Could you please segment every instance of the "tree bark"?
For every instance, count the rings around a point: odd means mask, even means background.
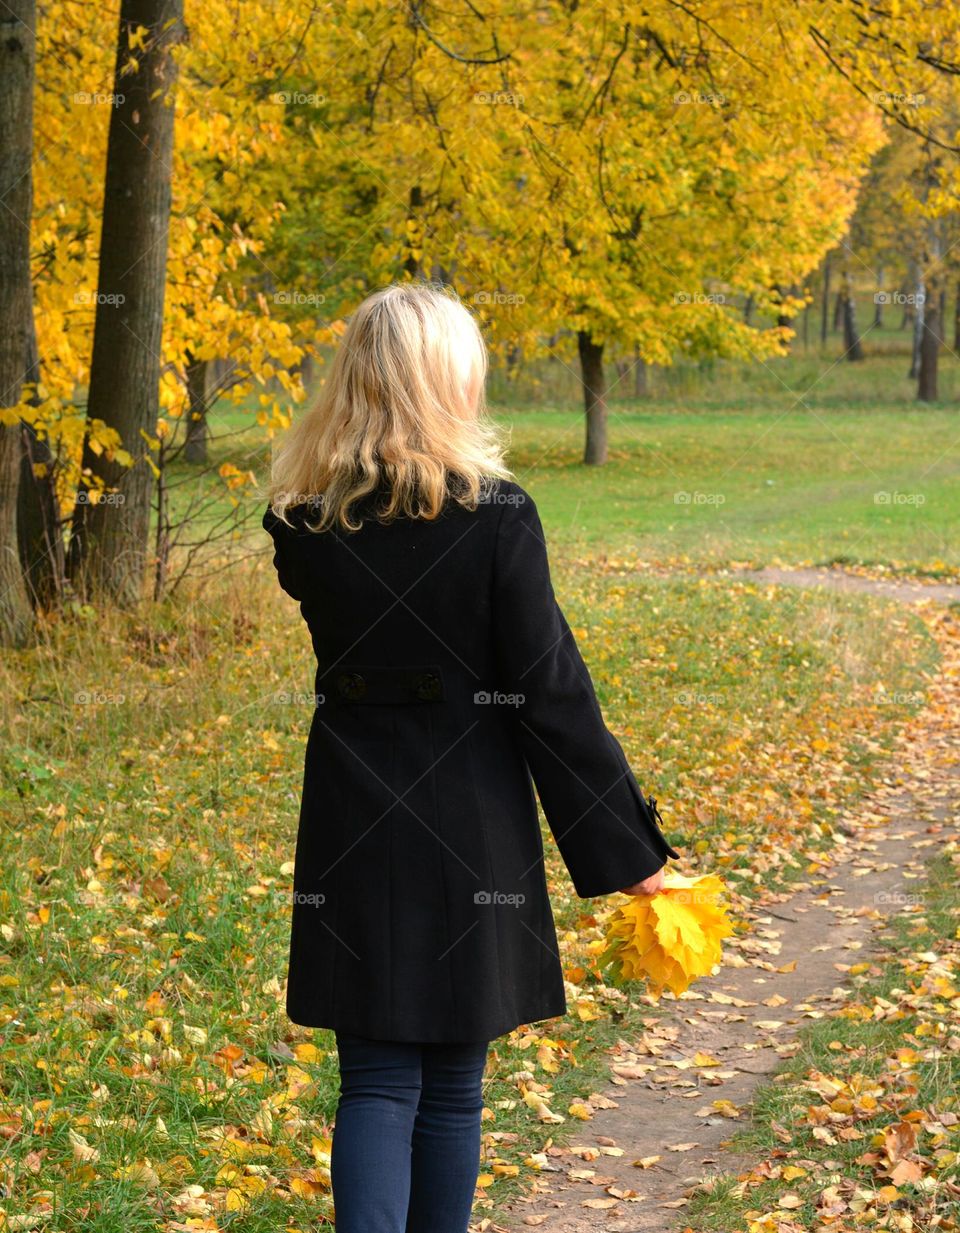
[[[845,356],[848,361],[856,362],[863,360],[864,356],[860,338],[856,325],[855,306],[853,294],[849,279],[845,277],[843,288],[840,294]]]
[[[55,489],[55,460],[46,438],[39,435],[32,424],[21,422],[21,445],[20,484],[18,498],[18,548],[21,565],[30,600],[35,608],[47,609],[55,606],[62,596],[64,579],[64,555],[63,538],[59,520],[59,505]],[[34,385],[40,378],[40,366],[34,322],[31,316],[28,344],[27,382]],[[37,402],[35,393],[30,401]]]
[[[917,398],[921,401],[928,402],[936,401],[938,396],[938,371],[940,340],[942,329],[944,299],[941,283],[940,255],[941,251],[939,231],[935,220],[929,220],[924,264],[927,271],[925,280],[926,288],[922,331],[920,337]]]
[[[196,360],[188,351],[185,375],[188,398],[188,405],[184,457],[186,462],[205,464],[208,460],[209,425],[207,419],[207,361]]]
[[[954,338],[953,351],[960,353],[960,279],[958,279],[955,285],[954,328]]]
[[[904,302],[904,306],[899,327],[899,330],[904,330],[913,323],[914,317],[914,311],[912,306],[909,302],[909,292],[905,290],[901,293],[905,296]]]
[[[883,324],[883,312],[885,300],[883,288],[884,286],[884,271],[882,266],[878,266],[877,275],[877,292],[874,299],[874,327],[878,329],[882,328]]]
[[[909,379],[918,379],[921,365],[921,351],[924,332],[924,323],[926,312],[926,288],[923,273],[918,270],[915,288],[915,296],[913,322],[913,332],[911,365],[908,375]]]
[[[584,400],[586,424],[584,463],[590,465],[603,465],[607,460],[607,418],[606,389],[603,362],[603,344],[594,342],[589,332],[581,330],[578,334],[578,344]]]
[[[648,397],[649,391],[649,370],[648,365],[641,355],[639,345],[635,345],[634,352],[634,396],[639,399]]]
[[[821,346],[825,346],[828,338],[829,322],[830,283],[831,267],[829,252],[824,259],[821,313]]]
[[[18,406],[27,377],[33,313],[30,261],[30,229],[32,206],[33,98],[35,74],[36,4],[25,0],[12,0],[0,4],[0,226],[0,408]],[[19,423],[0,423],[0,645],[23,646],[31,639],[33,614],[20,562],[18,505],[21,470],[21,429]]]
[[[917,397],[921,401],[929,402],[936,401],[938,396],[938,371],[940,324],[940,315],[939,296],[928,292],[928,301],[925,305],[919,351],[919,363]]]
[[[173,48],[182,37],[183,0],[121,0],[114,90],[118,98],[110,114],[97,298],[88,401],[88,434],[95,419],[116,430],[135,462],[129,467],[100,457],[86,445],[82,465],[116,492],[112,501],[88,502],[81,488],[72,529],[70,562],[72,579],[86,592],[102,594],[128,606],[141,600],[148,552],[152,483],[143,434],[154,437],[159,413],[159,386],[170,206],[174,115],[171,98],[177,76]],[[127,71],[132,37],[146,28],[135,68]]]
[[[419,248],[419,243],[422,238],[420,234],[422,224],[419,212],[423,206],[423,197],[422,190],[418,185],[410,188],[408,222],[407,253],[404,263],[404,269],[411,279],[416,279],[420,277],[422,272],[421,259],[414,247]]]
[[[845,300],[844,291],[842,290],[837,293],[834,307],[833,322],[833,331],[836,332],[843,329],[845,306]]]
[[[779,298],[781,305],[777,318],[777,326],[783,328],[793,328],[795,318],[782,312],[782,303],[785,298],[795,298],[798,294],[798,289],[795,283],[787,287],[777,284],[773,287]],[[792,338],[784,343],[788,351],[792,350]]]

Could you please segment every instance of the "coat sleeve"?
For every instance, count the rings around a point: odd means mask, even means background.
[[[281,588],[295,600],[300,601],[302,597],[299,586],[296,582],[293,569],[289,559],[289,537],[293,534],[291,528],[273,513],[269,505],[263,516],[262,525],[271,535],[274,545],[273,563],[276,570]]]
[[[626,760],[622,747],[604,723],[591,678],[553,592],[542,526],[533,500],[519,488],[505,506],[499,525],[494,563],[493,608],[499,687],[522,698],[516,711],[520,743],[549,826],[580,898],[609,894],[647,878],[679,854],[669,845]]]

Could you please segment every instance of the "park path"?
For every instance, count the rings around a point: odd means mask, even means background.
[[[548,1167],[537,1176],[535,1190],[514,1200],[472,1228],[492,1232],[540,1227],[550,1233],[648,1233],[684,1224],[683,1209],[699,1186],[717,1173],[736,1173],[754,1163],[722,1145],[749,1117],[754,1090],[799,1046],[795,1035],[807,1017],[820,1017],[846,998],[844,971],[879,953],[875,933],[921,889],[925,863],[956,830],[960,812],[960,623],[941,612],[938,637],[944,655],[940,673],[927,692],[928,703],[900,734],[888,779],[840,820],[843,833],[833,866],[787,894],[770,896],[748,914],[752,926],[746,936],[725,942],[725,961],[717,973],[647,1020],[640,1040],[622,1040],[612,1057],[612,1081],[602,1087],[597,1111],[567,1146],[548,1150]],[[891,581],[882,593],[906,601],[960,598],[932,593],[932,587]],[[831,586],[821,570],[811,582],[806,571],[777,571],[768,581]]]
[[[758,581],[813,588],[819,587],[844,593],[866,593],[907,602],[933,601],[946,604],[960,601],[960,583],[925,581],[901,578],[876,578],[823,567],[789,569],[776,566],[742,572]]]

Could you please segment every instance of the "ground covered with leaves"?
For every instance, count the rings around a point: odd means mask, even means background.
[[[854,990],[834,1011],[806,1029],[800,1049],[755,1104],[752,1130],[736,1144],[757,1158],[754,1168],[716,1183],[687,1211],[691,1226],[699,1230],[743,1229],[753,1233],[790,1233],[813,1228],[956,1229],[960,1217],[960,850],[954,839],[932,866],[925,892],[895,915],[883,940],[890,952],[887,961],[863,963],[848,973]]]
[[[3,688],[18,701],[3,731],[4,855],[0,899],[0,1130],[6,1227],[98,1230],[305,1228],[330,1216],[329,1147],[337,1087],[332,1037],[292,1026],[282,1012],[292,861],[312,662],[294,604],[277,598],[267,563],[183,600],[148,626],[120,616],[94,620],[81,611],[48,629],[44,646],[7,663]],[[556,587],[598,683],[605,711],[646,788],[660,797],[670,838],[683,847],[684,871],[721,871],[736,901],[753,899],[830,860],[837,818],[882,769],[896,730],[921,704],[938,652],[926,624],[900,609],[721,580],[677,582],[559,560]],[[494,1043],[488,1072],[479,1212],[536,1172],[544,1146],[594,1114],[590,1099],[605,1076],[603,1049],[651,1015],[650,1005],[606,984],[597,965],[608,901],[578,900],[551,846],[548,868],[568,986],[568,1016],[519,1030]]]

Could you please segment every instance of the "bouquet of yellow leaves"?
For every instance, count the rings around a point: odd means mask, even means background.
[[[667,872],[663,890],[654,895],[634,895],[627,904],[617,908],[611,917],[605,937],[606,949],[599,959],[601,967],[609,968],[612,984],[645,978],[651,995],[658,998],[666,987],[678,996],[698,977],[708,974],[721,959],[721,940],[734,932],[725,907],[718,899],[727,888],[716,874],[693,877]]]

